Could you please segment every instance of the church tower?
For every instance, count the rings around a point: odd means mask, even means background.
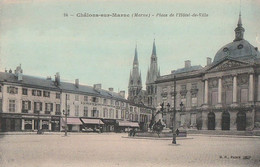
[[[156,96],[157,92],[157,87],[155,83],[155,82],[160,75],[160,70],[158,68],[158,64],[156,50],[155,40],[154,39],[153,45],[152,52],[150,60],[150,67],[148,67],[148,69],[146,81],[146,89],[148,100],[148,106],[155,107],[157,107],[157,100]]]
[[[142,90],[142,85],[141,72],[139,70],[139,64],[138,60],[137,45],[135,49],[135,54],[133,64],[133,68],[131,72],[130,73],[128,89],[128,100],[129,100],[135,103],[139,103],[140,97]]]

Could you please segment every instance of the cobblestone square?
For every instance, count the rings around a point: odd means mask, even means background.
[[[104,166],[191,166],[260,166],[260,137],[218,136],[196,135],[191,135],[186,138],[177,139],[178,145],[171,145],[171,140],[168,138],[130,138],[125,134],[117,134],[113,133],[101,134],[90,134],[74,133],[65,138],[63,134],[49,135],[12,135],[0,136],[0,166],[3,167],[50,167],[67,167]]]

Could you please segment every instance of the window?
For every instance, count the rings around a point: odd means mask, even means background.
[[[53,103],[45,103],[45,111],[51,111],[49,112],[53,111]]]
[[[40,102],[34,102],[34,111],[42,111],[42,103]]]
[[[185,115],[183,114],[182,113],[181,118],[180,126],[184,126],[185,122]]]
[[[94,117],[98,117],[99,116],[99,112],[96,107],[93,107],[92,113],[91,116]]]
[[[42,95],[42,91],[38,90],[37,91],[37,96],[41,96]]]
[[[56,93],[56,99],[60,99],[60,93]]]
[[[28,95],[28,89],[24,88],[22,88],[22,95]]]
[[[79,105],[75,106],[75,116],[79,116],[79,106],[77,106]]]
[[[70,105],[67,105],[67,113],[69,117],[70,114]]]
[[[86,117],[88,116],[88,107],[87,106],[84,106],[84,115]],[[85,96],[84,96],[85,97]],[[85,98],[84,98],[85,99]]]
[[[124,111],[122,109],[121,114],[121,118],[124,119]]]
[[[79,101],[79,95],[75,95],[75,101]]]
[[[22,101],[22,111],[26,111],[31,110],[31,102],[29,101]]]
[[[103,104],[107,104],[107,99],[103,99]]]
[[[195,93],[194,92],[191,96],[192,100],[191,98],[192,104],[193,107],[197,106],[197,94]]]
[[[109,118],[114,118],[114,113],[113,109],[110,109],[109,114]]]
[[[116,118],[120,117],[119,116],[119,113],[117,109],[116,111]]]
[[[59,113],[60,113],[60,104],[56,104],[56,112]]]
[[[70,94],[66,94],[67,96],[67,100],[70,100]]]
[[[18,88],[10,86],[11,87],[7,87],[7,92],[11,94],[17,94],[18,92]]]
[[[2,86],[0,86],[0,92],[2,92]]]
[[[9,112],[15,112],[15,100],[9,100]]]
[[[191,114],[191,126],[195,126],[196,124],[196,114]]]
[[[216,105],[217,104],[218,92],[212,92],[212,105]]]
[[[232,104],[233,98],[232,100],[233,96],[232,91],[228,90],[226,92],[226,104]]]
[[[121,102],[121,106],[123,107],[125,105],[124,102]]]
[[[109,109],[105,108],[103,110],[103,117],[108,118],[108,110]]]
[[[114,105],[114,102],[111,98],[110,105]]]
[[[46,97],[50,97],[50,92],[48,91],[43,91],[43,96]]]
[[[248,90],[246,89],[241,89],[241,103],[245,103],[248,102]]]
[[[32,90],[32,95],[35,96],[41,96],[42,92],[43,91],[37,90]]]
[[[84,101],[88,101],[88,96],[84,96]]]
[[[92,102],[97,103],[98,102],[98,98],[96,97],[92,97]]]

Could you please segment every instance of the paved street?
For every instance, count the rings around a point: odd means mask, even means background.
[[[126,134],[75,134],[64,137],[60,135],[12,135],[0,136],[0,166],[3,167],[58,167],[68,167],[75,166],[79,167],[94,166],[152,166],[225,166],[260,166],[260,138],[226,137],[215,137],[196,135],[190,136],[186,139],[179,139],[177,146],[170,145],[171,140],[167,139],[128,138]]]

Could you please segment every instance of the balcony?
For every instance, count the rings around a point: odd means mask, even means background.
[[[23,108],[22,113],[28,113],[28,110],[24,110]]]
[[[55,112],[55,115],[61,115],[61,112]]]
[[[34,114],[40,114],[41,111],[34,110]]]
[[[50,114],[50,111],[45,111],[45,114]]]

